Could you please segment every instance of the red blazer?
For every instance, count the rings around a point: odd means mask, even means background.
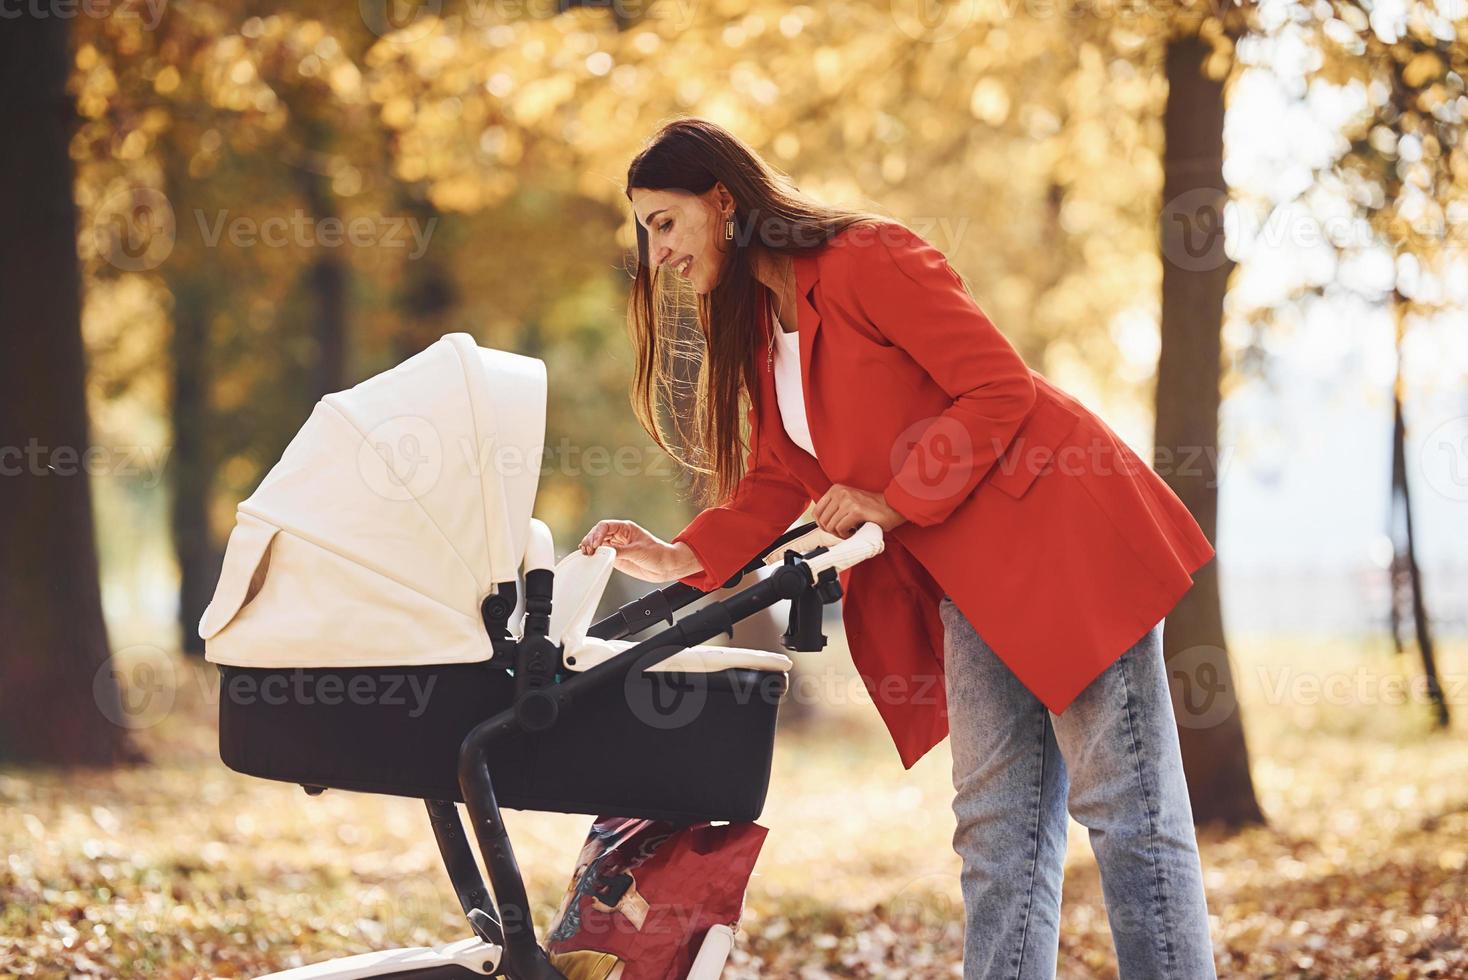
[[[728,504],[703,510],[673,540],[687,542],[705,570],[680,580],[712,591],[789,526],[835,482],[877,492],[908,521],[887,534],[884,554],[842,572],[844,625],[852,658],[907,768],[948,734],[939,601],[946,593],[1025,686],[1056,713],[1170,611],[1215,550],[1177,496],[1102,420],[1027,365],[975,302],[939,250],[899,224],[848,227],[818,253],[795,258],[799,341],[807,418],[818,459],[794,444],[782,426],[764,345],[757,349],[759,386],[750,412],[751,448],[745,475]]]

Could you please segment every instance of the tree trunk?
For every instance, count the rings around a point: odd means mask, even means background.
[[[4,428],[0,444],[0,588],[0,757],[10,762],[63,765],[108,765],[135,757],[120,708],[103,617],[89,482],[88,431],[72,162],[68,150],[73,112],[65,87],[70,64],[66,18],[21,13],[0,29],[0,133],[0,182],[8,201],[4,233],[0,235],[0,415]]]
[[[1227,193],[1222,174],[1223,85],[1202,72],[1210,47],[1198,37],[1171,40],[1165,55],[1169,92],[1165,115],[1165,171],[1160,238],[1163,261],[1161,346],[1156,396],[1156,433],[1158,471],[1196,518],[1209,540],[1217,541],[1217,465],[1223,303],[1232,263],[1223,251],[1223,211]],[[1195,823],[1235,827],[1264,822],[1252,784],[1242,719],[1224,637],[1216,560],[1194,573],[1195,584],[1166,618],[1164,642]],[[1187,700],[1204,690],[1213,701],[1201,713]]]
[[[1394,551],[1388,572],[1390,593],[1388,615],[1388,626],[1394,654],[1399,656],[1405,653],[1406,646],[1403,635],[1404,624],[1401,610],[1410,600],[1411,577],[1394,543]]]
[[[317,398],[346,388],[347,312],[347,266],[339,248],[320,248],[307,271],[307,281],[314,312],[313,330],[316,342],[316,362],[313,382]],[[301,171],[302,186],[311,218],[318,225],[329,220],[340,221],[336,199],[326,175],[308,169]],[[311,126],[309,131],[313,140],[324,144],[325,136],[323,127]]]
[[[163,266],[164,279],[173,298],[169,349],[170,367],[169,411],[173,440],[169,470],[169,512],[171,536],[179,575],[178,618],[183,652],[202,656],[205,642],[198,636],[198,623],[213,594],[223,558],[212,537],[208,518],[215,460],[208,441],[213,421],[208,397],[210,373],[209,336],[213,291],[200,279],[213,267],[176,260]],[[179,138],[176,132],[165,137],[162,149],[167,194],[177,216],[189,213],[190,184],[187,169],[188,152],[174,143]]]
[[[423,255],[404,264],[402,285],[396,297],[399,320],[393,343],[396,359],[400,361],[421,351],[447,333],[452,317],[460,302],[459,290],[440,250],[430,250]],[[399,193],[399,208],[410,220],[418,223],[418,227],[431,227],[441,216],[425,195],[405,188]]]
[[[1396,336],[1397,364],[1393,393],[1394,419],[1393,443],[1392,504],[1394,510],[1399,500],[1403,516],[1404,534],[1403,543],[1395,548],[1393,567],[1400,565],[1404,570],[1409,593],[1416,642],[1422,659],[1427,692],[1436,726],[1446,730],[1450,725],[1450,714],[1438,674],[1429,618],[1426,609],[1422,578],[1416,558],[1414,529],[1405,457],[1405,432],[1402,402],[1402,346],[1401,326],[1403,297],[1397,294],[1395,298],[1398,328]],[[1397,541],[1395,522],[1391,528],[1393,543]],[[1400,634],[1396,637],[1400,648]]]
[[[183,651],[202,656],[205,642],[198,637],[198,624],[216,584],[223,557],[211,538],[208,516],[213,464],[207,441],[210,429],[207,390],[208,302],[198,284],[170,278],[169,285],[174,297],[171,344],[171,414],[174,442],[171,461],[170,500],[170,525],[180,577],[179,616]]]

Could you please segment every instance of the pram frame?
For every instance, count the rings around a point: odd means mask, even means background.
[[[513,980],[564,980],[535,939],[523,882],[490,779],[490,752],[497,741],[519,728],[539,730],[554,723],[558,711],[571,703],[580,692],[624,681],[633,670],[646,670],[684,649],[732,630],[733,624],[784,599],[793,599],[815,585],[802,557],[779,566],[773,574],[748,589],[702,608],[597,667],[554,685],[531,689],[521,694],[513,706],[479,724],[464,738],[459,757],[459,780],[477,842],[490,876],[504,942],[504,961]]]
[[[732,630],[734,624],[785,599],[792,600],[790,626],[784,644],[791,650],[820,650],[825,644],[820,622],[820,608],[840,598],[841,590],[835,567],[815,568],[808,562],[830,549],[820,546],[803,553],[788,549],[773,573],[748,588],[707,605],[679,621],[673,613],[709,593],[679,582],[634,599],[588,629],[588,636],[620,640],[665,619],[670,625],[599,665],[555,683],[539,683],[518,689],[514,703],[471,729],[459,748],[458,780],[472,829],[490,879],[486,887],[454,801],[424,800],[441,858],[466,918],[480,942],[470,952],[483,950],[483,960],[468,968],[463,949],[436,966],[396,968],[384,960],[384,971],[353,969],[340,977],[390,976],[425,980],[478,975],[503,976],[511,980],[565,980],[536,938],[525,886],[495,793],[489,763],[493,747],[512,731],[544,731],[582,694],[625,680],[635,671],[645,671],[685,649]],[[526,572],[526,605],[522,635],[515,641],[517,676],[546,676],[543,663],[531,665],[545,650],[552,575]],[[770,553],[816,529],[811,521],[784,532],[720,586],[728,589],[762,566]],[[337,977],[328,964],[317,964],[310,976]],[[497,628],[487,615],[485,626],[493,635]]]

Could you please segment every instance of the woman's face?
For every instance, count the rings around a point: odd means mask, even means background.
[[[700,295],[709,292],[719,279],[725,252],[722,246],[723,213],[732,211],[732,201],[720,183],[704,194],[698,195],[683,191],[634,188],[631,192],[631,200],[637,221],[647,229],[649,264],[683,276]]]

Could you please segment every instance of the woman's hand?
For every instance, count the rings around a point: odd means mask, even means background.
[[[669,544],[631,520],[610,519],[599,521],[583,538],[578,548],[585,554],[593,554],[598,546],[605,544],[616,549],[614,568],[641,580],[659,582],[682,578],[702,570],[701,564],[685,542]]]
[[[907,521],[905,517],[890,506],[881,494],[863,490],[843,484],[833,484],[814,506],[813,516],[820,527],[830,533],[846,537],[868,521],[876,522],[885,533]]]

